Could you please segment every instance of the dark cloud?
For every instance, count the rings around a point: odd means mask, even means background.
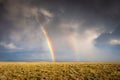
[[[78,56],[83,56],[87,58],[87,53],[95,53],[99,56],[94,57],[94,59],[97,59],[102,52],[96,49],[97,46],[101,51],[102,47],[106,47],[108,49],[113,49],[115,50],[109,52],[112,53],[117,50],[114,49],[119,49],[120,30],[119,25],[120,25],[119,21],[120,17],[120,4],[119,6],[120,1],[116,0],[64,0],[15,0],[0,0],[0,51],[4,51],[7,49],[9,53],[9,49],[13,51],[28,50],[28,51],[37,50],[41,50],[46,51],[46,44],[45,38],[40,28],[40,23],[44,24],[47,31],[52,42],[54,49],[56,53],[56,57],[61,58],[67,59],[76,60],[71,58],[72,54],[68,56],[67,51],[68,49],[70,54],[74,52],[73,47],[76,48],[76,53],[78,53]],[[111,56],[111,54],[104,54],[107,55]],[[88,47],[83,47],[83,45],[85,45]],[[61,56],[63,55],[67,56],[65,57]],[[67,54],[62,54],[62,53],[66,53]],[[91,56],[92,60],[93,56]],[[106,56],[104,59],[107,58]],[[47,50],[49,53],[48,49]],[[86,55],[83,54],[85,53]]]

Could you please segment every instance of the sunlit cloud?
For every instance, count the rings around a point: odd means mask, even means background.
[[[50,18],[54,16],[52,13],[45,9],[41,8],[40,11],[44,16],[50,17]]]
[[[112,41],[111,39],[109,43],[113,45],[120,45],[120,40],[116,39],[112,39]]]
[[[4,42],[1,42],[0,45],[7,49],[21,49],[19,48],[13,43],[8,43],[8,44]]]

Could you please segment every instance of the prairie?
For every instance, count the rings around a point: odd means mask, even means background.
[[[120,63],[108,62],[110,63],[104,62],[0,62],[0,80],[120,80]]]

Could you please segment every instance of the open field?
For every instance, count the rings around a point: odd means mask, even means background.
[[[98,62],[100,63],[92,62],[0,62],[0,80],[120,80],[120,63],[106,63]]]

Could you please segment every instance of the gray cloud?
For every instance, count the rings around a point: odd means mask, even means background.
[[[1,42],[4,43],[5,43],[5,45],[2,44],[1,46],[5,47],[6,44],[6,48],[7,46],[7,45],[11,44],[11,43],[16,45],[19,49],[19,47],[22,48],[20,47],[27,49],[37,48],[41,48],[43,45],[42,43],[44,42],[45,44],[45,41],[41,41],[40,38],[41,37],[43,37],[40,32],[40,27],[39,23],[36,18],[40,19],[42,15],[42,19],[39,20],[43,23],[44,21],[44,24],[49,22],[51,20],[49,19],[53,17],[53,14],[51,13],[47,10],[43,8],[39,7],[34,7],[30,5],[31,3],[24,0],[7,0],[4,4],[5,8],[7,12],[6,14],[5,12],[5,17],[3,18],[7,20],[5,22],[7,21],[13,23],[8,25],[4,25],[4,24],[3,22],[3,27],[2,26],[1,29],[3,28],[4,32],[3,32],[2,36],[5,37],[6,35],[7,38],[2,38]],[[7,30],[9,31],[5,34],[5,33]],[[4,27],[7,28],[7,29],[4,29]],[[8,49],[12,49],[14,48],[10,48]],[[14,6],[13,4],[14,1]],[[8,35],[7,37],[6,34]],[[23,3],[24,2],[26,3]]]
[[[52,42],[56,55],[58,59],[62,58],[66,59],[64,58],[75,60],[78,58],[78,60],[84,58],[90,60],[96,60],[100,59],[109,60],[109,57],[113,56],[112,51],[110,53],[106,51],[102,51],[101,47],[105,46],[110,49],[112,48],[107,46],[113,46],[113,43],[115,48],[119,49],[119,33],[120,35],[119,26],[119,17],[120,10],[119,5],[119,1],[115,1],[95,0],[90,1],[86,0],[75,0],[77,1],[69,0],[60,0],[62,1],[55,0],[51,1],[47,0],[4,0],[6,1],[0,0],[0,10],[2,16],[0,16],[0,48],[15,49],[33,50],[37,50],[50,51],[46,48],[47,46],[44,36],[40,28],[40,23],[44,24],[50,38]],[[76,56],[76,59],[72,59],[72,56]],[[68,53],[72,54],[69,57]],[[101,56],[101,58],[98,57]]]

